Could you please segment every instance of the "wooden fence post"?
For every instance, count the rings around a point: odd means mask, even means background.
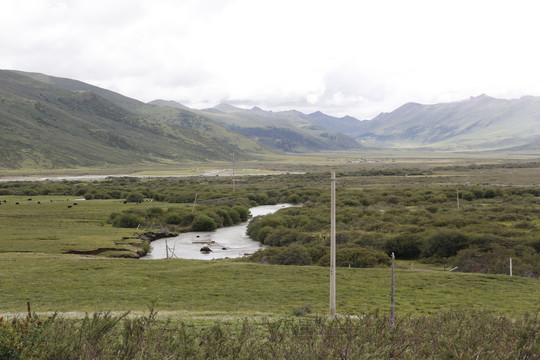
[[[393,252],[392,253],[392,266],[391,287],[391,310],[390,323],[390,327],[393,329],[395,326],[395,299],[394,294],[395,296],[395,256]]]

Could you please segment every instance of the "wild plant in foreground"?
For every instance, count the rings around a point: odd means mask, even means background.
[[[529,316],[516,320],[484,314],[449,313],[427,317],[405,317],[397,320],[395,328],[390,328],[388,315],[374,314],[330,320],[320,317],[290,317],[260,320],[247,318],[210,323],[206,320],[189,324],[181,320],[160,320],[152,310],[147,317],[131,317],[126,313],[118,316],[100,313],[80,319],[70,319],[54,316],[42,320],[37,318],[2,320],[0,324],[0,359],[7,359],[154,359],[158,358],[191,359],[442,359],[540,359],[540,319],[536,316]]]

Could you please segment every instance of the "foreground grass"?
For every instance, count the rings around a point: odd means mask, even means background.
[[[104,311],[143,311],[155,300],[157,310],[195,313],[264,314],[290,314],[305,304],[318,314],[327,314],[329,293],[329,268],[313,266],[279,266],[227,261],[166,260],[139,260],[96,258],[71,255],[29,254],[4,253],[0,255],[0,313],[20,313],[26,311],[26,302],[30,301],[33,311],[87,312]],[[396,312],[403,316],[410,314],[436,314],[451,311],[482,311],[496,315],[515,316],[540,312],[540,280],[507,276],[466,274],[431,271],[414,271],[399,269],[396,276]],[[340,314],[357,315],[375,312],[388,312],[390,305],[390,268],[363,269],[339,268],[337,272],[337,309]]]
[[[540,352],[540,342],[537,335],[540,330],[540,319],[536,317],[526,317],[517,321],[480,314],[453,313],[430,317],[406,318],[398,322],[394,328],[390,328],[388,317],[377,314],[365,316],[359,319],[346,318],[329,321],[322,318],[303,319],[285,318],[257,321],[245,319],[237,321],[219,322],[208,325],[198,326],[180,321],[158,321],[153,312],[144,317],[134,318],[98,313],[80,320],[66,319],[60,317],[16,319],[0,319],[0,358],[5,359],[170,359],[390,359],[537,359]]]

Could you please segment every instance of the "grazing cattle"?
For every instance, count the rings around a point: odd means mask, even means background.
[[[68,208],[72,208],[72,206],[70,205],[68,205]]]
[[[32,201],[32,198],[29,198],[26,200],[31,201]]]
[[[74,206],[79,205],[77,203],[73,203]]]
[[[17,205],[19,205],[19,202],[14,203]]]
[[[41,204],[39,200],[37,203],[37,204]]]

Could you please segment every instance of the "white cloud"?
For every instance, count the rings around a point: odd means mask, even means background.
[[[224,100],[237,104],[256,104],[275,110],[294,107],[305,112],[319,110],[335,115],[349,114],[361,118],[369,118],[409,101],[429,103],[458,100],[483,93],[498,97],[517,97],[528,94],[540,96],[540,73],[536,70],[540,59],[536,36],[540,31],[540,23],[536,21],[536,1],[519,0],[465,1],[390,0],[372,1],[342,0],[260,0],[136,0],[94,1],[72,0],[5,0],[0,15],[0,67],[39,72],[78,79],[111,89],[144,101],[162,98],[182,101],[190,106],[212,106]]]

